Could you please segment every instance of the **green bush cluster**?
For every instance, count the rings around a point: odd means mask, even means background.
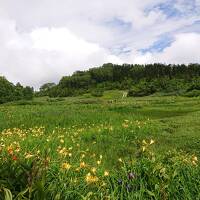
[[[145,96],[151,95],[157,92],[171,95],[180,95],[190,97],[195,97],[200,96],[200,83],[199,78],[191,79],[193,80],[189,81],[182,79],[171,79],[164,78],[160,79],[155,79],[151,81],[147,81],[145,80],[141,81],[137,84],[132,87],[128,92],[128,96],[136,97]]]

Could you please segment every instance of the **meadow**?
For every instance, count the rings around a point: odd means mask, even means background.
[[[36,98],[32,101],[19,101],[0,105],[0,199],[41,199],[83,199],[87,200],[100,199],[165,199],[200,199],[200,170],[198,159],[200,152],[200,97],[195,97],[165,96],[158,94],[153,96],[132,98],[122,98],[124,91],[106,91],[102,97],[92,97],[89,93],[79,97],[57,98],[50,98],[46,97]]]

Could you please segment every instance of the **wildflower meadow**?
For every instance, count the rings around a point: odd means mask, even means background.
[[[199,146],[200,142],[200,128],[199,124],[200,114],[200,98],[192,98],[171,96],[132,98],[121,98],[123,91],[109,91],[102,97],[93,97],[85,96],[73,98],[57,99],[37,98],[32,101],[19,102],[0,105],[0,199],[11,200],[17,200],[34,199],[38,200],[53,199],[58,200],[69,199],[99,200],[136,199],[141,200],[150,199],[171,200],[178,199],[200,199],[200,173],[199,160],[200,150]]]

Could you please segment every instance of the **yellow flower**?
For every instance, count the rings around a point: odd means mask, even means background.
[[[150,145],[155,143],[155,142],[152,138],[150,141]]]
[[[8,153],[11,155],[13,155],[13,149],[10,145],[7,149]]]
[[[97,164],[100,165],[101,163],[100,159],[99,161],[98,159]]]
[[[193,156],[192,160],[196,162],[198,161],[198,160],[197,156]]]
[[[40,150],[38,150],[37,149],[36,154],[40,154]]]
[[[146,148],[145,146],[142,146],[142,150],[143,152],[147,149]]]
[[[121,158],[118,159],[119,162],[123,162]]]
[[[89,173],[86,175],[85,181],[89,184],[97,182],[99,180],[98,177],[94,176]]]
[[[77,178],[76,178],[72,181],[75,183],[77,183]]]
[[[91,171],[94,173],[96,173],[96,168],[94,166],[92,169],[91,167]]]
[[[104,156],[100,155],[100,159],[104,158],[102,157]]]
[[[85,156],[85,154],[83,154],[82,153],[81,158],[84,158]]]
[[[69,170],[71,167],[72,166],[68,163],[66,162],[62,164],[62,168],[65,169]]]
[[[113,131],[113,127],[112,126],[108,129],[111,131]]]
[[[121,125],[125,128],[128,128],[130,126],[128,124],[124,123]]]
[[[26,153],[25,155],[25,159],[28,159],[34,156],[35,155],[29,154],[31,153]]]
[[[20,147],[18,146],[15,150],[15,152],[19,152],[20,151]]]
[[[62,139],[60,139],[60,143],[64,143],[64,140]]]
[[[197,163],[193,160],[192,159],[192,164],[195,165],[197,165]]]
[[[92,157],[95,157],[97,155],[94,153],[93,152]]]
[[[86,167],[86,163],[85,162],[81,162],[80,164],[80,168],[85,168]]]
[[[143,140],[142,143],[143,145],[147,145],[147,144],[146,140]]]
[[[109,176],[109,172],[107,171],[105,171],[104,174],[104,176]]]
[[[68,156],[71,157],[72,155],[72,153],[69,153]]]
[[[193,165],[197,165],[198,160],[197,156],[193,156],[192,159],[192,163]]]
[[[106,184],[103,180],[102,185],[102,186],[106,186]]]

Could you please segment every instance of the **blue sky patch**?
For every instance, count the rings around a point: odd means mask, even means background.
[[[170,2],[166,3],[160,4],[155,7],[155,9],[158,9],[164,13],[167,17],[167,18],[176,17],[181,17],[182,13],[174,7],[172,2]]]
[[[165,48],[170,46],[173,43],[174,39],[172,36],[164,35],[162,36],[160,36],[158,40],[155,42],[149,47],[145,49],[141,49],[140,52],[142,52],[144,54],[148,52],[162,52]]]
[[[108,21],[105,22],[106,25],[111,27],[114,28],[122,30],[127,31],[131,30],[132,26],[132,23],[130,22],[126,22],[119,18],[113,18],[112,20]]]
[[[154,11],[158,10],[163,12],[167,18],[178,18],[185,17],[192,14],[197,13],[197,9],[195,5],[195,0],[182,0],[181,4],[181,8],[179,8],[179,7],[176,0],[169,0],[164,3],[160,3],[150,8],[148,8],[144,11],[148,14],[150,12],[154,10]]]

